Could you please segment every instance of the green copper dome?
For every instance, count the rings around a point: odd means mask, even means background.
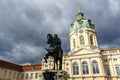
[[[77,21],[76,21],[71,24],[70,31],[73,31],[75,29],[85,27],[94,29],[94,25],[90,19],[86,19],[85,20],[84,15],[80,10],[79,8],[78,11],[78,12],[76,16],[77,16]]]

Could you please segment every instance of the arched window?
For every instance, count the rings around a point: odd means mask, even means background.
[[[30,78],[31,79],[33,79],[33,73],[31,73]]]
[[[120,76],[120,66],[119,65],[115,66],[115,68],[118,76],[119,74]]]
[[[75,43],[76,45],[75,40],[76,39],[73,39],[73,46],[76,47]]]
[[[84,45],[85,44],[84,41],[84,37],[82,36],[80,36],[80,45]]]
[[[99,69],[98,64],[96,60],[95,60],[93,61],[92,62],[93,73],[95,74],[98,74],[99,73]]]
[[[75,63],[74,61],[73,66],[73,75],[78,75],[79,73],[79,67],[76,61]]]
[[[89,74],[89,72],[88,65],[86,61],[84,61],[83,63],[82,61],[82,66],[83,74]]]
[[[28,79],[28,73],[26,73],[26,79]]]
[[[90,44],[93,45],[94,45],[93,38],[92,34],[90,37]]]
[[[109,76],[111,75],[109,65],[106,65],[105,68],[106,75]]]
[[[4,80],[6,78],[7,72],[5,69],[3,76]]]
[[[24,79],[24,74],[22,72],[21,79]]]
[[[38,73],[35,73],[35,79],[39,78],[38,77]]]

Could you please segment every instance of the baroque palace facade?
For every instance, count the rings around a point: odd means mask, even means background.
[[[97,45],[97,40],[96,33],[94,25],[90,19],[86,19],[84,18],[84,14],[78,8],[77,19],[75,22],[71,23],[70,32],[70,52],[64,54],[63,58],[63,62],[62,69],[66,71],[69,75],[69,80],[120,80],[120,48],[116,49],[102,50],[100,50],[98,44]],[[0,61],[0,80],[42,80],[40,75],[42,71],[43,70],[48,69],[52,69],[53,65],[53,59],[51,58],[49,58],[48,63],[45,63],[44,59],[42,59],[42,64],[35,64],[22,66],[5,61],[1,60]]]
[[[69,75],[69,80],[120,80],[120,49],[114,49],[104,50],[100,50],[98,44],[97,45],[97,40],[96,33],[94,25],[90,19],[85,19],[83,14],[79,8],[76,17],[77,15],[77,20],[75,22],[71,23],[70,32],[70,52],[68,52],[65,56],[64,54],[63,61],[63,67],[62,65],[63,70],[67,71]],[[42,60],[42,70],[48,69],[52,69],[53,65],[53,59],[51,58],[49,58],[49,62],[47,63],[46,64],[44,60]]]

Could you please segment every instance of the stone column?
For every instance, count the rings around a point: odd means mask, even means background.
[[[83,76],[82,70],[82,66],[81,59],[79,59],[79,64],[80,62],[79,69],[79,75],[82,76]]]
[[[89,38],[88,31],[85,31],[84,34],[85,36],[84,37],[85,45],[89,45]]]
[[[70,59],[69,62],[69,71],[70,77],[73,77],[73,70],[72,63],[72,59]]]
[[[104,66],[102,60],[102,59],[103,58],[99,57],[100,64],[98,64],[99,66],[99,70],[100,74],[105,76]]]
[[[116,74],[114,68],[114,67],[111,56],[109,56],[109,64],[111,75],[111,76],[115,76]]]
[[[92,77],[93,75],[92,63],[91,58],[89,58],[89,66],[88,64],[89,71],[89,75],[90,73]]]

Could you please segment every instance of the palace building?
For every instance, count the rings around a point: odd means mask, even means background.
[[[78,9],[77,17],[75,22],[71,23],[70,32],[70,52],[64,54],[63,58],[62,69],[66,71],[69,75],[69,76],[68,80],[120,80],[120,48],[114,49],[100,50],[97,41],[96,32],[95,27],[91,19],[86,19],[80,9]],[[52,69],[53,67],[53,58],[50,57],[48,61],[48,63],[45,63],[44,59],[42,59],[42,63],[40,64],[34,64],[22,66],[5,61],[1,60],[0,61],[0,80],[42,80],[40,77],[42,70],[48,69]]]
[[[38,75],[41,73],[41,66],[42,68],[41,64],[33,64],[21,66],[13,63],[1,60],[0,61],[0,80],[42,80],[39,78],[42,78]]]
[[[84,14],[82,13],[80,9],[78,9],[77,18],[75,22],[71,23],[70,32],[70,52],[68,52],[65,56],[64,54],[63,61],[63,67],[62,65],[63,70],[67,71],[69,75],[69,80],[120,80],[120,48],[116,49],[102,50],[100,50],[97,42],[96,32],[95,27],[91,19],[88,19],[84,18]],[[48,69],[52,69],[53,65],[53,59],[51,58],[49,58],[49,62],[47,63],[46,64],[44,60],[42,60],[42,70]]]

